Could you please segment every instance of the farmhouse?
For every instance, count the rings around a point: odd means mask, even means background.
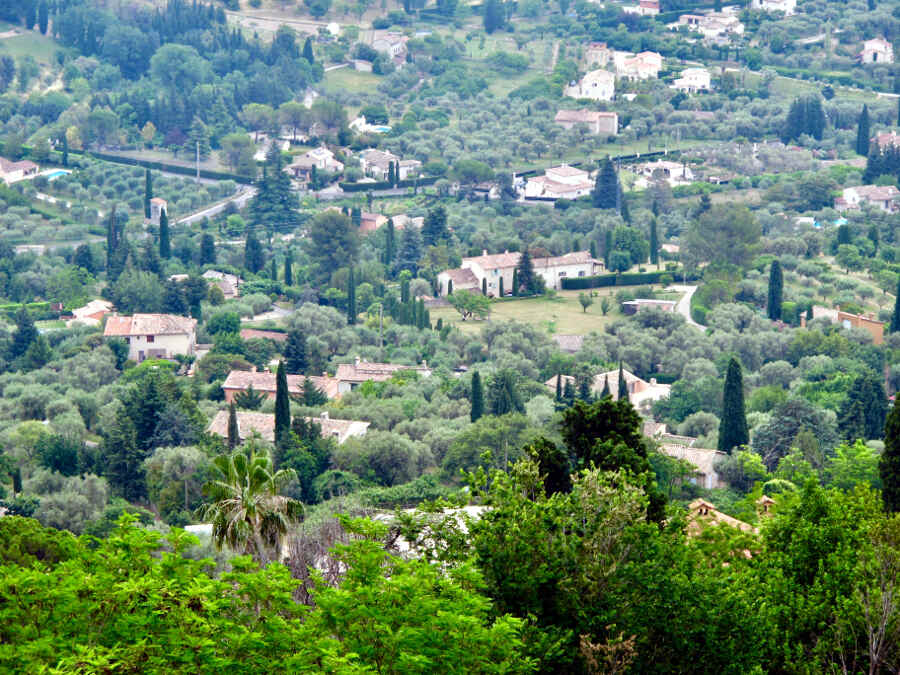
[[[392,153],[375,149],[366,149],[360,153],[359,158],[361,168],[366,175],[381,181],[388,179],[390,165],[394,164],[397,168],[399,180],[405,180],[417,172],[423,164],[417,160],[403,160],[398,156]]]
[[[240,286],[244,281],[236,275],[215,270],[207,270],[200,276],[221,289],[225,300],[238,298]]]
[[[544,176],[531,177],[525,184],[525,198],[560,199],[573,199],[590,194],[594,185],[588,172],[564,164],[559,166],[546,169]]]
[[[632,80],[641,80],[658,78],[658,74],[662,67],[662,58],[660,54],[652,51],[645,51],[636,55],[632,55],[622,52],[616,52],[616,73],[619,77]]]
[[[141,362],[148,358],[171,359],[177,355],[190,356],[195,349],[197,320],[177,315],[163,314],[135,314],[131,316],[109,316],[104,331],[104,338],[123,338],[129,346],[128,358],[137,362]]]
[[[584,60],[586,67],[590,68],[596,66],[604,69],[614,57],[614,50],[608,47],[606,42],[592,42],[587,45],[585,49]]]
[[[839,211],[862,208],[865,203],[888,213],[895,213],[898,209],[897,199],[900,195],[900,191],[893,185],[882,186],[872,185],[866,185],[846,188],[842,191],[842,196],[835,199],[834,208]]]
[[[571,129],[580,124],[586,125],[590,132],[595,135],[602,134],[612,137],[618,133],[618,114],[614,112],[607,112],[583,110],[559,110],[556,115],[554,121],[566,129]]]
[[[694,466],[696,473],[690,478],[690,482],[706,489],[713,489],[727,487],[727,482],[720,477],[715,468],[717,462],[727,457],[726,453],[711,449],[699,448],[679,444],[663,443],[658,446],[662,453],[673,458],[684,460]]]
[[[356,357],[353,363],[339,364],[334,378],[337,382],[339,395],[345,393],[368,381],[381,382],[389,380],[397,373],[401,371],[414,371],[424,377],[428,377],[433,373],[424,360],[422,366],[410,366],[395,364],[370,362]]]
[[[276,392],[276,374],[268,371],[258,371],[254,370],[249,371],[231,370],[222,385],[226,402],[232,402],[236,393],[247,391],[251,386],[254,391],[265,393],[268,399],[274,399]],[[286,375],[289,395],[296,396],[302,395],[305,380],[308,378],[312,384],[328,398],[332,399],[338,397],[338,385],[336,380],[326,375],[318,376],[309,376],[293,374]]]
[[[605,70],[593,70],[588,72],[577,82],[573,81],[564,89],[564,95],[574,98],[607,101],[612,100],[615,94],[615,75]]]
[[[891,43],[883,38],[874,38],[863,43],[863,48],[858,56],[861,63],[866,64],[870,64],[881,63],[890,64],[894,62],[893,48]]]
[[[286,166],[284,170],[291,174],[295,179],[308,180],[314,167],[316,171],[323,171],[329,173],[341,173],[344,169],[344,164],[335,158],[335,154],[327,148],[323,146],[309,151],[295,158],[292,163]]]
[[[790,16],[794,14],[796,9],[797,0],[751,0],[751,8],[767,12],[781,12],[786,16]]]
[[[74,323],[91,326],[99,326],[104,316],[105,316],[113,311],[113,304],[107,300],[95,299],[83,306],[72,310],[73,318],[66,320],[66,327],[71,327]]]
[[[628,398],[635,407],[639,408],[642,403],[654,401],[668,397],[671,389],[670,385],[658,384],[654,377],[648,382],[623,369],[623,376],[626,384]],[[593,393],[600,394],[606,385],[613,399],[619,400],[619,370],[616,369],[598,374],[594,377],[591,388]],[[555,376],[545,381],[545,386],[555,393],[557,379]],[[568,375],[563,375],[561,383],[564,387],[567,381],[575,385],[575,377]]]
[[[0,179],[9,184],[19,181],[37,174],[38,170],[38,165],[28,160],[14,162],[0,156]]]
[[[709,91],[711,87],[711,77],[709,71],[704,68],[686,68],[682,72],[680,77],[673,81],[671,87],[682,92],[690,94]]]
[[[333,438],[339,445],[352,437],[363,437],[366,433],[371,423],[362,421],[337,419],[332,419],[328,412],[322,412],[320,416],[303,418],[309,423],[313,423],[319,426],[322,438]],[[264,441],[274,442],[275,415],[257,412],[236,411],[239,439],[243,441],[251,437],[255,431]],[[229,410],[219,410],[207,428],[208,432],[227,439]]]
[[[833,309],[816,305],[812,307],[813,319],[825,318],[833,323],[841,325],[844,329],[855,328],[864,330],[870,334],[875,345],[880,345],[884,343],[884,331],[885,323],[876,319],[871,315],[861,315],[853,314],[841,310],[839,306]],[[805,317],[801,317],[801,327],[806,325]]]

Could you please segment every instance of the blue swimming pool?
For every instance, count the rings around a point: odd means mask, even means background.
[[[47,180],[52,180],[60,176],[69,174],[72,171],[65,170],[56,170],[44,175],[49,179]]]

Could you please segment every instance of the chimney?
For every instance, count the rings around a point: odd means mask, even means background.
[[[423,368],[427,368],[428,367],[427,360],[425,359],[423,359]]]
[[[250,372],[255,373],[257,372],[257,368],[254,364],[251,368]]]
[[[360,357],[357,355],[355,358],[355,365],[357,368],[360,364]]]
[[[487,250],[485,249],[483,249],[482,255],[485,256],[489,255],[488,254]]]
[[[320,415],[320,418],[324,420],[328,420],[329,418],[329,413],[326,411],[322,411]]]

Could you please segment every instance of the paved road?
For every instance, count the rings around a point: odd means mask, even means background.
[[[676,306],[676,311],[685,317],[687,323],[701,330],[707,329],[693,320],[691,316],[690,305],[692,296],[697,291],[697,286],[677,285],[673,285],[666,288],[665,291],[679,292],[684,294],[678,302]]]
[[[258,189],[251,187],[244,187],[235,195],[212,206],[180,219],[175,223],[181,225],[189,225],[200,221],[205,217],[212,217],[219,214],[227,207],[229,203],[234,202],[238,209],[243,209],[247,203],[256,193]]]

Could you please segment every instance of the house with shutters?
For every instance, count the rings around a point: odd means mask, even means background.
[[[878,37],[864,42],[863,47],[858,57],[862,64],[890,64],[894,62],[893,46],[890,42],[883,38]]]
[[[196,333],[197,319],[168,314],[135,314],[131,316],[122,316],[114,315],[107,318],[103,337],[124,339],[129,346],[128,359],[139,363],[147,359],[174,359],[176,355],[188,356],[193,354],[196,343]]]
[[[587,72],[580,80],[571,82],[564,90],[564,95],[572,98],[602,101],[611,101],[615,94],[615,76],[609,71],[599,69]]]
[[[598,135],[615,136],[618,132],[618,114],[614,112],[609,112],[585,110],[559,110],[554,119],[555,123],[566,129],[571,129],[581,124],[585,125],[591,134]]]
[[[575,199],[590,194],[594,186],[593,180],[591,180],[589,172],[564,164],[559,166],[546,169],[543,176],[536,176],[529,178],[525,185],[524,194],[525,198],[558,199]]]

